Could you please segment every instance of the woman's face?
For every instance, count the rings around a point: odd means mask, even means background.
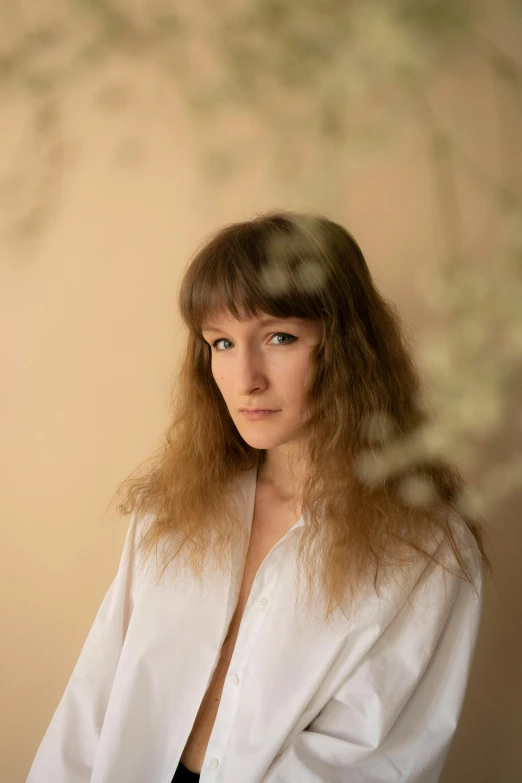
[[[321,328],[319,323],[297,318],[275,318],[265,313],[246,321],[239,322],[229,312],[218,317],[213,316],[202,330],[203,337],[211,346],[211,366],[214,379],[223,397],[233,421],[243,439],[252,447],[258,449],[269,449],[289,443],[297,438],[303,422],[303,400],[311,364],[311,351],[320,342]],[[264,418],[253,420],[240,411],[244,408],[275,411]]]

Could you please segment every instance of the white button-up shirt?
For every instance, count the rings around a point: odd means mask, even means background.
[[[393,781],[432,783],[438,780],[459,718],[477,635],[481,609],[482,575],[480,555],[473,537],[460,518],[453,523],[479,593],[465,580],[431,563],[408,564],[404,583],[392,579],[377,597],[372,585],[364,592],[350,621],[341,614],[327,627],[318,613],[301,614],[295,604],[295,543],[304,523],[302,517],[270,551],[257,571],[245,609],[201,771],[200,783],[389,783]],[[63,695],[35,757],[26,783],[170,783],[216,665],[239,595],[246,551],[231,550],[231,572],[200,588],[187,570],[181,577],[173,560],[158,585],[154,568],[145,571],[137,567],[136,543],[148,517],[137,521],[133,513],[116,575],[99,609]],[[237,485],[246,526],[252,523],[257,471],[256,467],[242,474]]]

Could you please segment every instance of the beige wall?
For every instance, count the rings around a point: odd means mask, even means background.
[[[1,657],[3,724],[1,734],[2,781],[23,782],[37,748],[62,693],[99,604],[115,572],[128,521],[105,509],[119,481],[154,448],[166,423],[168,387],[181,343],[175,301],[181,273],[190,253],[207,232],[225,222],[250,217],[256,212],[275,207],[322,209],[351,229],[359,240],[381,291],[398,303],[416,336],[427,324],[426,310],[413,288],[411,267],[438,264],[443,249],[422,137],[414,123],[405,120],[396,136],[379,152],[346,158],[332,201],[317,201],[304,191],[317,172],[311,167],[295,185],[293,197],[270,177],[262,131],[256,130],[257,143],[238,177],[231,183],[211,186],[200,178],[193,134],[183,106],[151,68],[114,66],[101,78],[87,81],[69,94],[63,105],[64,172],[44,198],[52,207],[43,237],[21,250],[3,238],[0,280],[2,371],[1,513],[4,548],[0,572],[4,630]],[[522,779],[521,641],[520,613],[522,537],[519,521],[522,497],[510,498],[489,520],[495,536],[496,583],[487,586],[482,626],[465,706],[443,779],[444,783],[513,783]],[[464,56],[433,85],[440,112],[491,172],[499,173],[502,163],[496,97],[477,60]],[[468,184],[461,183],[467,243],[483,261],[495,247],[497,224],[493,206]],[[13,161],[26,120],[25,108],[13,99],[2,107],[3,164]],[[112,78],[132,84],[135,98],[116,112],[101,111],[95,99],[99,87]],[[520,118],[506,100],[504,117],[513,139],[522,138]],[[26,166],[38,173],[41,158],[22,150]],[[501,453],[509,436],[503,432],[491,447]],[[522,170],[515,143],[512,160]]]

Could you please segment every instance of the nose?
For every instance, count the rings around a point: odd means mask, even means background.
[[[267,380],[266,369],[262,354],[254,348],[247,348],[238,352],[236,361],[235,372],[236,389],[240,395],[250,395],[254,392],[265,388],[267,384]]]

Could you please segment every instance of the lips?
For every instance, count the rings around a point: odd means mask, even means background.
[[[252,421],[257,420],[264,419],[278,412],[274,410],[262,409],[253,410],[249,409],[243,409],[240,411],[245,418]]]

